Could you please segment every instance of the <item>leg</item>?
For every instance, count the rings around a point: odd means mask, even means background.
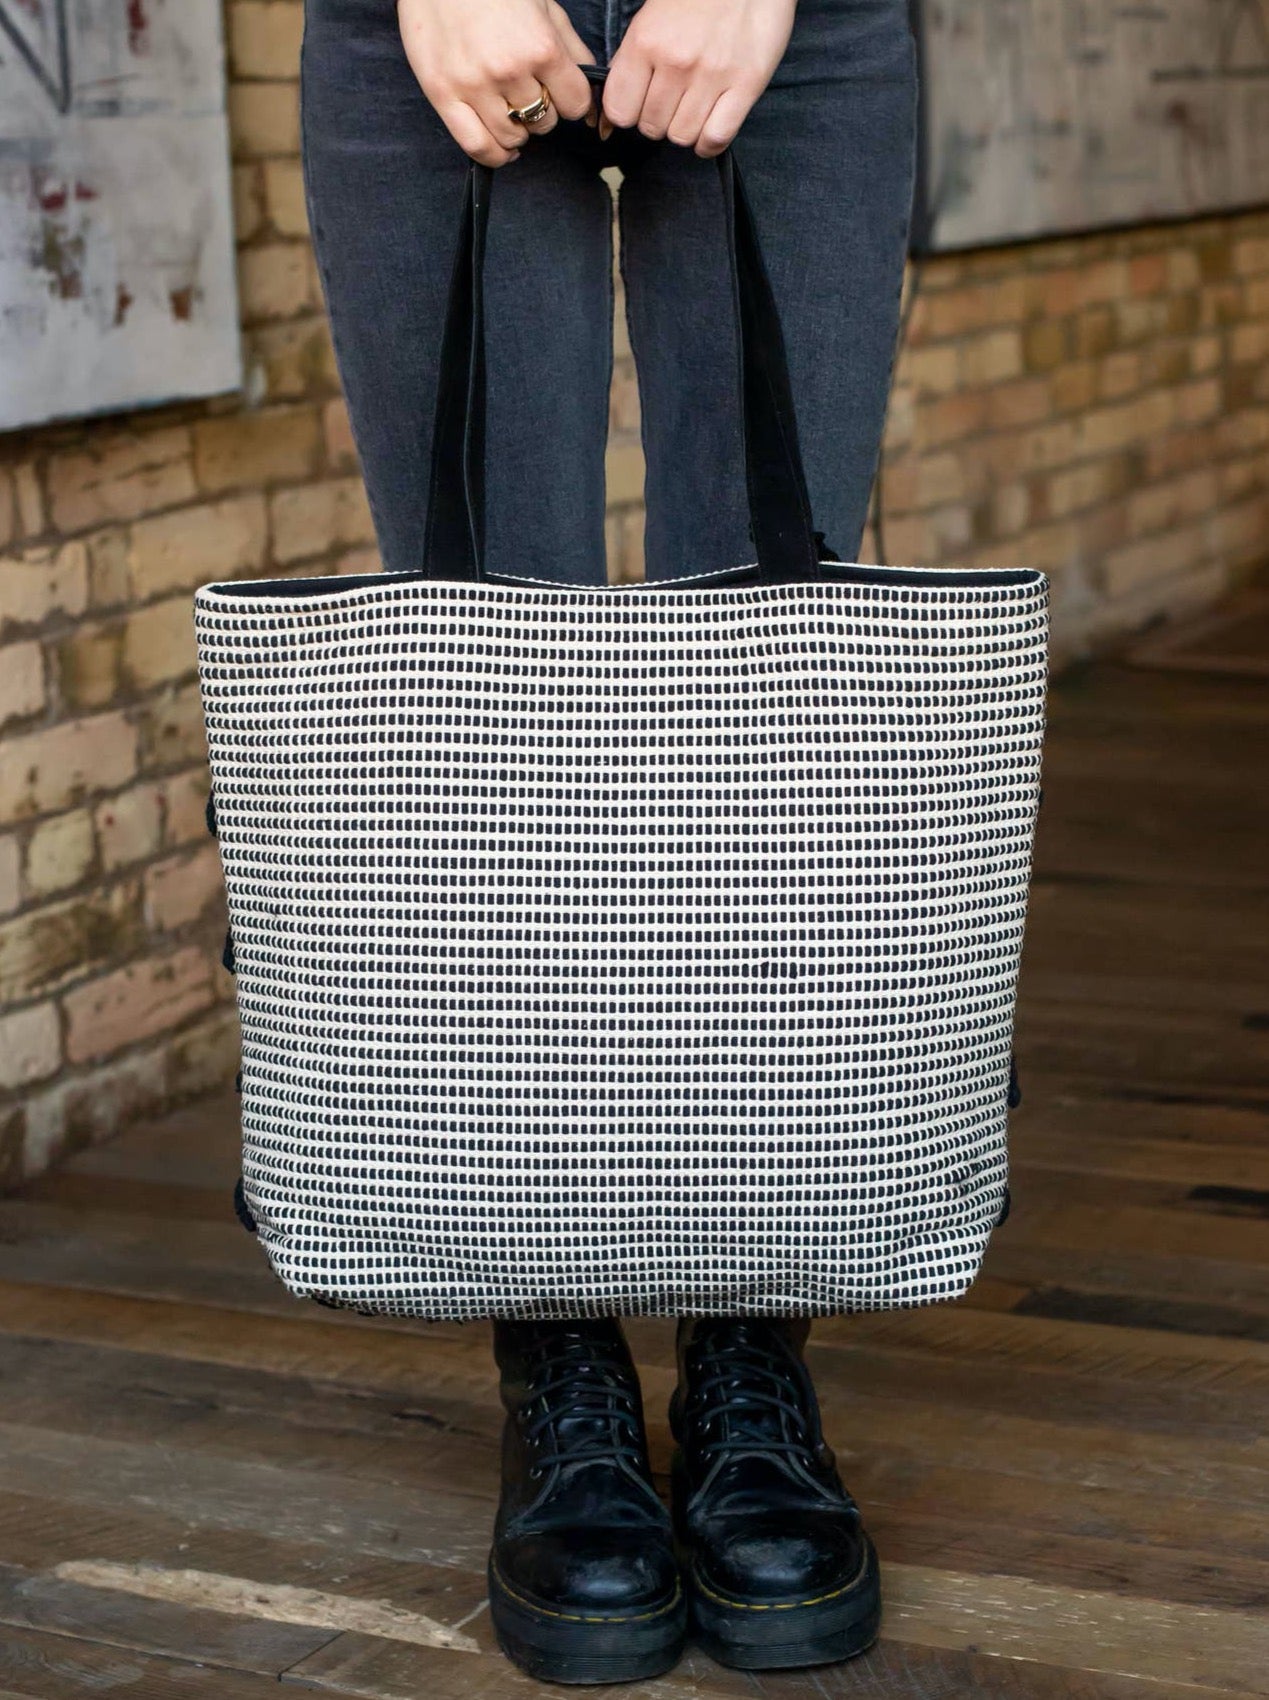
[[[421,93],[400,44],[393,7],[384,0],[307,0],[302,70],[303,152],[310,220],[342,380],[385,566],[391,572],[418,568],[424,531],[439,348],[467,161]],[[605,582],[603,466],[611,351],[611,199],[604,184],[566,148],[545,137],[497,175],[492,201],[486,281],[488,335],[488,557],[491,567],[574,583]]]
[[[893,363],[916,162],[916,54],[905,0],[802,0],[786,57],[740,133],[734,151],[748,190],[783,326],[815,523],[843,559],[858,556],[880,444]],[[733,329],[722,259],[723,228],[714,166],[682,150],[665,148],[622,187],[623,266],[643,404],[648,473],[648,577],[662,579],[751,560],[739,433]]]

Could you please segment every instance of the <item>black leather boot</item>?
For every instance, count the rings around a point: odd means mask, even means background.
[[[618,1320],[606,1318],[580,1321],[494,1322],[494,1347],[507,1416],[503,1432],[502,1487],[489,1563],[490,1609],[498,1643],[510,1659],[537,1678],[563,1683],[603,1683],[653,1677],[671,1668],[683,1652],[687,1616],[669,1517],[651,1479],[638,1378]]]
[[[711,1657],[729,1667],[758,1670],[841,1661],[865,1650],[876,1638],[881,1617],[878,1561],[855,1502],[841,1482],[833,1452],[824,1441],[814,1386],[801,1354],[810,1327],[807,1319],[683,1318],[677,1332],[679,1381],[670,1403],[670,1425],[677,1444],[672,1465],[672,1509],[695,1638]]]

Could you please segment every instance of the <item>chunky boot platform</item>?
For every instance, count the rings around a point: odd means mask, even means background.
[[[494,1347],[507,1417],[503,1430],[502,1486],[488,1571],[491,1616],[499,1646],[512,1661],[538,1679],[562,1683],[607,1683],[655,1677],[673,1667],[684,1649],[687,1614],[669,1517],[651,1479],[638,1379],[618,1320],[606,1318],[574,1321],[494,1321]]]
[[[824,1441],[815,1389],[801,1355],[809,1328],[807,1319],[683,1318],[677,1332],[679,1382],[670,1402],[670,1425],[677,1445],[672,1462],[673,1517],[695,1640],[716,1662],[744,1670],[777,1669],[840,1661],[862,1652],[876,1639],[881,1618],[878,1560],[855,1502],[840,1480],[834,1454]]]

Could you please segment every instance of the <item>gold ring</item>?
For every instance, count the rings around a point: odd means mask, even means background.
[[[540,97],[529,105],[521,108],[508,107],[508,116],[510,120],[528,127],[538,123],[547,115],[551,107],[551,96],[545,85],[540,84]]]

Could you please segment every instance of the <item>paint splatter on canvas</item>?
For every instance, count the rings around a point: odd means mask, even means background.
[[[914,221],[918,248],[943,250],[1261,205],[1269,200],[1269,0],[919,0],[927,168]]]
[[[0,0],[0,430],[57,418],[232,390],[241,380],[234,274],[223,51],[219,0]]]

